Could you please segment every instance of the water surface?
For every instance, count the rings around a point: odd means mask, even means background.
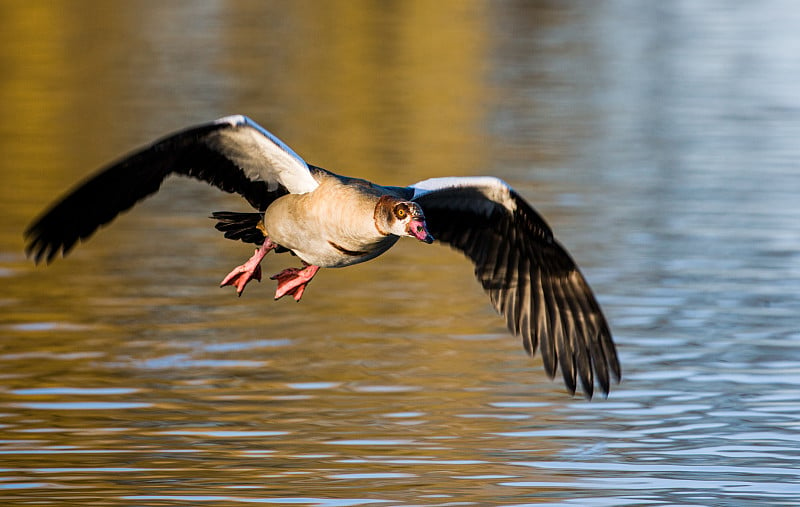
[[[800,98],[796,86],[800,79],[800,10],[785,0],[740,4],[719,1],[647,3],[616,0],[563,6],[549,2],[322,2],[98,2],[0,3],[0,148],[0,214],[0,278],[0,495],[5,505],[232,505],[256,503],[278,505],[791,505],[800,497],[800,325]],[[579,262],[608,314],[621,355],[624,378],[607,399],[573,398],[508,336],[459,253],[406,241],[373,263],[320,273],[300,303],[272,300],[272,283],[253,284],[242,298],[215,286],[224,274],[251,254],[249,247],[223,240],[206,217],[214,209],[245,210],[243,201],[186,179],[169,180],[160,194],[117,220],[64,260],[36,269],[23,256],[21,230],[47,203],[93,169],[171,130],[232,113],[246,113],[277,134],[311,163],[389,184],[407,184],[430,176],[492,174],[506,179],[537,207]],[[268,259],[264,269],[278,271],[292,261],[284,256]]]

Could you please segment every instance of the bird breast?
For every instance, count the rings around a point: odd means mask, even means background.
[[[322,267],[344,267],[372,259],[389,249],[399,238],[393,235],[384,235],[375,227],[374,210],[378,197],[362,189],[324,181],[315,191],[303,194],[287,194],[274,201],[265,211],[264,222],[267,233],[272,241],[292,251],[306,263]]]

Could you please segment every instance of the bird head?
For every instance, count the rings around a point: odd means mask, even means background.
[[[377,204],[375,212],[376,224],[380,231],[398,236],[409,236],[429,244],[433,242],[434,238],[428,231],[423,209],[416,203],[412,201],[405,201],[388,196],[383,196]]]

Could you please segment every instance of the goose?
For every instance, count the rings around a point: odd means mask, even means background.
[[[277,281],[275,300],[288,295],[298,302],[320,268],[341,268],[367,261],[384,253],[404,236],[429,244],[436,240],[461,252],[473,262],[475,274],[497,312],[503,316],[511,333],[520,337],[529,356],[539,350],[546,373],[552,379],[560,368],[567,390],[574,396],[579,378],[584,396],[591,399],[596,382],[607,397],[611,380],[620,381],[620,365],[607,321],[590,287],[571,256],[555,238],[548,224],[516,191],[497,177],[433,177],[406,187],[382,186],[363,179],[341,176],[308,163],[280,139],[244,115],[235,115],[187,128],[161,138],[103,168],[70,191],[31,223],[25,232],[27,254],[37,264],[66,256],[79,240],[86,240],[99,228],[159,189],[165,179],[173,174],[191,177],[243,197],[255,212],[213,212],[217,228],[226,238],[254,244],[256,253],[222,279],[221,286],[233,286],[240,296],[251,279],[261,280],[261,262],[269,252],[291,252],[303,265],[284,269],[270,278]]]

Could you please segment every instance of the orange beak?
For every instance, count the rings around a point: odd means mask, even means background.
[[[415,237],[417,239],[428,244],[432,243],[434,240],[433,236],[428,232],[426,223],[424,217],[414,217],[408,224],[407,229],[409,236]]]

